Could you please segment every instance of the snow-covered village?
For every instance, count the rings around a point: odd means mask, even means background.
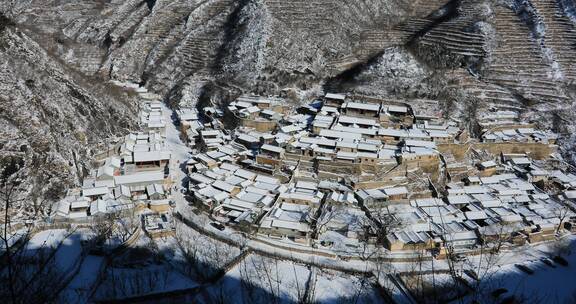
[[[576,304],[576,22],[576,1],[572,0],[86,0],[0,0],[0,304],[74,303],[331,304]]]
[[[160,96],[130,85],[138,94],[141,104],[139,131],[120,138],[94,157],[95,168],[84,178],[81,186],[69,190],[40,225],[33,225],[10,213],[12,227],[20,227],[9,240],[13,245],[23,241],[22,257],[43,259],[51,268],[51,288],[60,288],[57,301],[68,302],[147,301],[164,298],[202,303],[271,303],[272,298],[284,303],[300,302],[331,303],[336,301],[414,303],[433,297],[443,302],[458,302],[463,299],[492,297],[494,292],[523,294],[547,278],[568,271],[576,261],[571,252],[576,226],[576,170],[557,155],[555,133],[521,122],[515,112],[490,107],[481,121],[482,140],[472,139],[456,120],[445,118],[436,101],[422,100],[408,102],[342,94],[328,93],[304,105],[292,105],[286,98],[243,95],[223,110],[209,104],[169,109],[161,102]],[[516,275],[526,282],[523,290],[506,287]],[[554,296],[567,300],[572,296],[570,284]]]

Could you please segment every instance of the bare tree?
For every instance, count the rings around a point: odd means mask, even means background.
[[[32,226],[21,223],[14,223],[14,219],[19,218],[23,220],[22,216],[26,211],[22,202],[26,200],[24,187],[17,173],[23,164],[13,160],[7,166],[3,167],[0,173],[0,209],[3,213],[0,235],[1,246],[0,252],[0,298],[10,303],[43,303],[53,300],[57,295],[56,291],[60,289],[66,276],[56,265],[54,257],[57,249],[44,243],[33,249],[29,249],[28,242],[32,233]],[[41,211],[41,207],[35,205],[33,211],[35,217]],[[74,233],[69,231],[65,238]]]
[[[299,283],[303,281],[296,269],[296,264],[292,265],[293,269],[295,282],[287,281],[286,273],[281,271],[280,261],[276,259],[254,255],[249,255],[239,266],[241,281],[241,292],[243,296],[244,303],[274,303],[279,304],[282,300],[282,293],[286,291],[296,289],[296,298],[299,303],[310,303],[313,296],[305,291],[306,286]],[[308,285],[314,284],[314,277],[309,277]]]
[[[9,292],[9,299],[14,303],[16,303],[16,273],[14,257],[16,253],[12,246],[13,238],[16,237],[13,233],[11,222],[12,209],[21,201],[20,195],[23,189],[20,186],[21,182],[17,177],[15,173],[20,169],[16,162],[12,162],[9,166],[3,168],[0,177],[0,197],[1,203],[0,208],[4,213],[2,229],[2,232],[0,237],[3,244],[3,250],[7,268],[8,280],[7,284]]]
[[[393,273],[395,270],[392,264],[391,259],[389,256],[389,251],[382,247],[383,246],[379,246],[375,248],[375,253],[373,259],[372,259],[374,267],[375,278],[379,285],[382,281],[381,276],[386,274]],[[390,285],[381,286],[387,290],[393,287]],[[385,280],[386,284],[391,284],[390,280]]]
[[[278,260],[276,259],[271,260],[271,259],[259,256],[253,256],[252,260],[251,258],[253,268],[258,275],[259,281],[259,286],[263,288],[267,295],[268,303],[273,303],[278,304],[280,297],[280,283],[278,273]]]
[[[220,274],[224,269],[227,264],[235,258],[238,251],[229,245],[213,239],[208,236],[203,235],[182,223],[176,222],[176,232],[175,239],[178,250],[184,258],[184,270],[186,274],[200,281],[209,281]]]
[[[395,231],[400,230],[405,224],[390,211],[389,206],[382,205],[375,209],[370,210],[367,214],[370,219],[375,223],[378,242],[382,244],[387,236],[391,233]]]
[[[60,244],[55,247],[49,246],[45,242],[33,249],[29,249],[28,240],[31,230],[26,230],[17,243],[11,245],[4,253],[5,259],[0,260],[0,298],[5,299],[10,303],[45,303],[53,300],[58,295],[57,291],[63,287],[67,274],[60,270],[56,264],[55,257],[56,251]],[[67,234],[64,239],[70,236],[73,231]]]
[[[187,275],[191,276],[198,277],[201,273],[198,268],[198,260],[200,252],[200,244],[201,234],[188,234],[184,235],[181,229],[183,224],[179,222],[176,222],[176,233],[175,235],[176,245],[178,249],[182,255],[185,261],[184,267],[184,271]]]
[[[497,271],[497,266],[502,258],[500,253],[503,246],[507,243],[511,241],[511,236],[515,229],[513,225],[503,223],[499,223],[492,229],[490,233],[484,232],[482,241],[480,247],[479,254],[476,259],[476,263],[474,260],[468,260],[463,266],[469,274],[474,277],[475,283],[472,287],[472,298],[475,302],[481,299],[489,292],[489,289],[493,288],[492,284],[486,284],[493,281],[492,279]]]
[[[346,207],[338,204],[331,204],[327,202],[321,207],[321,214],[315,224],[315,229],[312,238],[314,239],[321,233],[322,233],[324,228],[333,220],[339,216],[344,214],[346,211]]]
[[[138,216],[132,211],[129,215],[121,218],[119,216],[115,216],[115,235],[119,237],[122,242],[126,241],[135,233],[139,226],[141,220],[140,216]]]
[[[569,215],[571,210],[570,209],[567,205],[562,204],[557,206],[552,210],[554,215],[558,218],[559,222],[557,227],[556,230],[556,234],[560,233],[560,231],[562,228],[564,222]]]
[[[296,279],[295,282],[296,284],[295,288],[297,293],[297,297],[298,303],[304,303],[308,302],[308,299],[306,299],[306,289],[305,291],[306,286],[305,283],[302,287],[300,284],[300,280]],[[296,269],[296,266],[293,262],[292,267],[292,269],[294,274],[294,278],[298,278],[298,273]],[[310,275],[308,279],[312,281],[311,275],[312,277],[312,271],[310,271]]]
[[[101,288],[101,293],[99,297],[106,299],[117,299],[141,295],[164,289],[164,288],[168,287],[168,280],[169,272],[165,269],[118,269],[110,268],[107,274],[108,280]]]
[[[114,227],[116,218],[113,214],[107,214],[103,215],[95,216],[93,224],[90,227],[95,236],[95,238],[98,243],[103,244],[112,237]]]
[[[252,280],[250,274],[253,272],[248,268],[248,264],[245,258],[239,265],[240,280],[239,285],[240,283],[240,292],[242,296],[243,303],[249,303],[253,302],[257,303],[258,296],[256,294],[257,286]]]
[[[230,287],[226,287],[225,281],[220,281],[210,286],[203,291],[200,296],[204,298],[204,303],[225,304],[232,303],[236,302],[238,295],[235,290]],[[242,301],[242,303],[248,303],[250,302]],[[240,296],[244,299],[243,295]]]

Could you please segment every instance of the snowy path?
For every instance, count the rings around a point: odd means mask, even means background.
[[[48,249],[53,249],[57,248],[67,235],[67,231],[64,229],[56,229],[52,230],[47,230],[41,231],[33,235],[30,240],[26,245],[24,250],[25,254],[35,255],[38,251]]]
[[[186,177],[186,173],[181,170],[180,165],[187,161],[190,156],[189,149],[180,137],[180,132],[175,125],[173,119],[173,111],[167,107],[163,102],[162,105],[162,109],[166,123],[167,121],[166,130],[166,143],[171,152],[170,169],[170,178],[175,183],[171,186],[177,188],[172,190],[172,197],[176,204],[176,210],[185,210],[187,206],[187,202],[182,193],[185,188],[184,188],[182,184]]]

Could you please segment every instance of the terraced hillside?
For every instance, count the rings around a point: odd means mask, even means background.
[[[544,115],[573,105],[575,96],[576,62],[576,21],[574,0],[390,0],[382,1],[360,0],[298,0],[290,1],[268,0],[89,0],[80,2],[68,0],[27,0],[2,2],[0,10],[15,22],[18,27],[69,68],[98,79],[140,83],[159,93],[182,92],[184,86],[210,85],[209,94],[221,96],[240,91],[276,94],[288,87],[305,92],[303,97],[325,89],[342,89],[398,98],[426,98],[464,105],[479,102],[486,107],[513,108],[526,115],[533,113]]]
[[[369,27],[363,31],[361,36],[362,42],[360,50],[360,58],[357,60],[364,60],[380,52],[387,47],[391,47],[405,44],[416,35],[423,30],[431,26],[439,18],[443,15],[439,10],[448,5],[450,1],[444,0],[437,0],[435,1],[413,1],[411,5],[403,15],[396,19],[392,19],[387,22],[385,27],[378,26],[371,28]]]
[[[542,38],[543,47],[557,74],[554,77],[567,80],[573,83],[576,79],[576,54],[574,51],[576,48],[576,24],[563,11],[562,7],[558,1],[548,0],[534,0],[533,7],[545,25],[545,32]]]
[[[96,75],[121,81],[141,82],[150,79],[149,75],[164,71],[164,74],[172,74],[176,68],[181,75],[201,72],[213,64],[221,44],[224,25],[233,9],[238,5],[237,1],[226,0],[180,1],[106,1],[95,0],[82,2],[70,1],[30,1],[25,8],[7,10],[9,15],[14,20],[43,46],[62,60],[86,75]]]
[[[225,75],[242,83],[254,84],[263,74],[268,81],[289,83],[313,73],[316,82],[339,73],[377,54],[387,47],[402,45],[418,30],[417,26],[410,30],[394,29],[400,22],[419,23],[411,18],[426,18],[449,0],[421,1],[392,0],[388,1],[340,1],[326,0],[304,1],[280,1],[272,0],[250,1],[207,0],[111,1],[96,0],[79,2],[69,1],[32,1],[16,4],[3,9],[20,25],[37,34],[35,38],[45,47],[75,68],[89,75],[97,74],[122,81],[143,82],[154,78],[153,84],[166,90],[184,77],[194,74],[209,74],[211,68],[217,67],[219,71],[230,72]],[[252,51],[252,55],[246,56],[247,50]]]
[[[384,2],[374,1],[283,1],[269,0],[264,2],[273,18],[273,29],[282,35],[273,34],[270,38],[281,37],[286,34],[281,29],[296,32],[304,45],[311,45],[311,52],[302,54],[302,50],[293,48],[286,48],[285,51],[305,56],[303,60],[319,57],[323,65],[321,71],[312,70],[325,76],[332,76],[367,60],[376,55],[386,48],[405,44],[421,27],[406,29],[397,28],[402,24],[407,25],[417,23],[420,18],[428,18],[423,21],[431,23],[433,12],[447,4],[449,0],[419,1],[388,1]]]
[[[492,53],[492,62],[484,72],[484,79],[488,82],[501,85],[517,92],[535,103],[544,102],[562,102],[567,101],[567,97],[557,88],[558,73],[561,68],[557,65],[539,42],[540,38],[536,36],[514,11],[504,7],[497,7],[494,27],[497,33],[497,44]]]

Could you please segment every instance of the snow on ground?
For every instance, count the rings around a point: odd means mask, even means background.
[[[573,2],[575,1],[567,0],[559,0],[559,1],[561,4],[561,6],[566,14],[570,19],[573,23],[576,23],[576,3]]]
[[[324,248],[332,251],[339,254],[352,255],[357,254],[361,254],[363,249],[361,245],[357,239],[349,238],[340,233],[333,231],[330,231],[323,233],[319,236],[318,241],[322,241],[331,242],[333,245],[325,247],[323,245],[319,248]]]
[[[191,150],[180,140],[180,133],[176,127],[172,122],[172,111],[162,104],[164,117],[167,122],[166,135],[166,142],[172,153],[170,173],[177,189],[176,191],[172,191],[172,198],[176,204],[175,210],[179,212],[185,217],[197,223],[204,223],[203,226],[215,233],[241,242],[244,238],[231,229],[227,229],[224,231],[220,231],[209,225],[210,220],[202,216],[192,213],[187,201],[181,191],[183,190],[181,181],[185,179],[185,174],[178,166],[190,157],[189,151]],[[297,255],[304,260],[316,259],[320,259],[331,264],[338,264],[343,263],[350,264],[351,268],[365,270],[365,263],[353,261],[351,262],[335,261],[329,258],[319,258],[315,255],[300,255],[287,250],[280,249],[254,241],[248,241],[249,245],[252,247],[281,254],[281,256],[287,256]],[[299,248],[303,246],[294,243],[279,242],[285,247],[292,247]],[[202,242],[212,242],[221,243],[213,240],[208,237],[203,237]],[[274,243],[279,241],[271,240],[266,241]],[[233,247],[226,245],[231,251]],[[191,229],[192,233],[197,233]],[[310,247],[304,247],[306,250]]]
[[[365,262],[360,260],[350,260],[346,261],[311,253],[318,252],[322,253],[326,252],[325,250],[312,248],[294,243],[288,243],[272,239],[268,239],[261,237],[264,241],[253,239],[248,239],[238,232],[228,227],[221,231],[209,225],[210,221],[205,215],[193,213],[190,207],[187,206],[179,211],[187,219],[203,227],[213,233],[222,237],[232,240],[237,243],[242,244],[253,249],[263,251],[278,257],[290,259],[294,258],[298,259],[304,263],[312,263],[336,267],[341,267],[349,270],[364,271],[368,270]],[[308,253],[303,253],[296,251],[299,249],[305,249]]]
[[[63,229],[56,229],[52,230],[47,230],[41,231],[33,235],[26,245],[24,252],[28,255],[35,255],[39,250],[52,249],[56,249],[68,234],[67,230]]]
[[[382,275],[379,279],[380,279],[380,285],[384,287],[388,292],[390,296],[394,303],[401,304],[412,304],[416,302],[409,293],[407,289],[401,285],[397,285],[392,281],[391,277],[386,275]]]
[[[20,240],[20,239],[28,234],[28,229],[24,228],[17,230],[7,235],[7,240],[9,248],[10,247]],[[3,241],[1,242],[0,243],[0,252],[4,251],[6,246],[6,245]]]
[[[74,267],[81,257],[82,253],[82,246],[81,244],[82,236],[80,232],[72,234],[62,241],[56,252],[54,257],[55,261],[55,265],[61,270],[65,272],[73,271]]]
[[[81,231],[71,233],[64,229],[57,229],[53,230],[47,230],[39,232],[32,236],[25,248],[23,252],[24,256],[33,257],[40,259],[49,258],[54,252],[54,265],[64,274],[72,270],[81,257],[82,251],[81,241],[85,238],[84,237]]]
[[[184,143],[182,141],[180,137],[180,132],[174,124],[172,119],[173,111],[166,107],[167,106],[162,102],[162,109],[166,123],[166,143],[168,148],[171,152],[170,169],[170,174],[175,184],[177,190],[172,192],[177,204],[182,203],[187,206],[186,201],[183,196],[181,190],[185,188],[182,187],[182,180],[186,179],[186,174],[178,167],[190,158],[189,147]]]
[[[67,287],[62,292],[59,296],[58,302],[63,303],[85,303],[87,302],[92,290],[97,283],[99,273],[105,264],[105,259],[100,256],[89,255],[84,260],[79,271]]]
[[[491,263],[502,266],[509,265],[529,260],[539,260],[540,258],[548,255],[547,253],[555,243],[551,241],[551,243],[536,245],[527,244],[521,247],[514,247],[509,250],[503,250],[495,257],[489,257],[487,252],[483,255],[477,255],[465,256],[466,261],[462,265],[464,269],[473,268],[471,269],[477,268],[478,265],[485,265],[487,259],[492,258],[495,260]],[[428,271],[433,269],[438,270],[449,270],[449,265],[446,259],[436,260],[428,260],[429,254],[424,257],[427,259],[418,263],[410,262],[394,262],[392,265],[396,272],[402,272],[420,270]],[[569,241],[572,240],[576,242],[576,236],[568,236],[565,240]]]
[[[197,287],[197,283],[183,274],[182,269],[176,270],[169,264],[160,262],[153,262],[136,259],[131,259],[136,264],[125,267],[109,267],[104,280],[96,293],[96,299],[124,298]],[[162,108],[167,125],[166,132],[166,143],[172,154],[171,160],[170,173],[178,191],[172,191],[172,196],[178,205],[187,204],[180,190],[182,189],[181,182],[185,177],[184,173],[180,170],[179,165],[189,158],[189,149],[180,139],[178,130],[172,122],[172,111],[163,104]],[[157,245],[159,250],[166,258],[170,259],[183,256],[178,251],[174,238],[168,238],[157,240],[153,240],[143,235],[134,245],[135,249],[144,248],[153,243]],[[215,253],[214,251],[209,252],[206,248],[216,247],[220,249],[224,247],[214,245],[212,240],[196,233],[197,237],[193,243],[194,249],[198,248],[203,259],[210,260]],[[218,256],[225,257],[227,253],[240,253],[226,247],[221,253],[215,252]],[[189,235],[196,232],[184,231]]]
[[[121,299],[152,294],[161,293],[198,287],[198,284],[175,270],[170,265],[161,263],[145,266],[140,266],[132,268],[126,268],[110,267],[107,269],[105,278],[95,293],[94,300]]]
[[[102,281],[94,295],[94,300],[122,299],[152,294],[162,293],[193,288],[199,285],[187,276],[182,274],[181,269],[176,269],[162,258],[162,249],[155,245],[159,244],[145,235],[142,235],[132,246],[121,253],[115,256],[110,266],[107,268]]]
[[[461,297],[471,290],[459,280],[455,280],[450,273],[436,273],[434,274],[426,274],[422,275],[418,274],[400,276],[405,285],[420,302],[427,303],[445,303],[454,299]]]
[[[529,247],[502,254],[498,262],[499,271],[492,279],[505,281],[512,290],[529,290],[539,287],[540,280],[550,281],[550,277],[557,275],[567,275],[558,268],[553,269],[548,266],[543,268],[538,260],[542,253],[542,248]],[[191,228],[184,232],[187,242],[184,246],[188,251],[188,255],[192,254],[201,264],[220,267],[240,253],[238,249],[213,240],[198,233]],[[170,172],[177,191],[173,191],[173,198],[176,203],[176,210],[180,211],[185,217],[194,218],[199,217],[190,212],[187,202],[181,192],[183,188],[181,183],[185,176],[178,166],[189,158],[189,149],[180,139],[178,129],[171,123],[167,123],[166,141],[172,152],[171,168]],[[341,293],[333,299],[349,296],[348,290],[353,290],[354,284],[360,284],[357,278],[350,278],[344,281],[319,276],[318,286],[320,292],[328,291],[334,295],[334,290]],[[178,248],[176,239],[170,239],[158,244],[164,254],[174,261],[184,262],[185,258],[181,248]],[[314,259],[314,261],[360,269],[366,269],[363,262],[345,262],[302,254],[295,254],[300,258],[304,260]],[[547,290],[549,299],[568,298],[569,287],[563,284],[556,284]],[[527,278],[525,274],[517,269],[513,264],[526,259],[535,261],[529,263],[538,270],[536,274]],[[241,285],[238,280],[240,273],[236,268],[220,282],[227,288],[237,288]],[[280,255],[286,254],[286,250],[279,249],[256,241],[248,241],[247,244],[251,247],[273,252]],[[436,261],[432,262],[424,262],[421,269],[447,269],[448,265],[443,261]],[[398,271],[410,270],[411,265],[407,263],[395,263],[394,267]],[[214,233],[237,239],[242,237],[235,235],[231,235],[229,231],[219,231],[212,229]],[[172,111],[164,106],[163,111],[167,122],[172,122]],[[469,263],[473,265],[478,261],[479,257],[469,257]],[[341,288],[327,288],[332,284]],[[324,301],[323,297],[317,294],[320,302]],[[206,227],[210,228],[208,221],[204,220]],[[551,292],[561,295],[553,296]],[[291,295],[285,299],[295,298]],[[235,278],[233,271],[237,271]],[[567,278],[574,278],[569,274]],[[338,284],[344,284],[349,286],[342,286]],[[328,296],[327,303],[331,301]]]
[[[201,234],[195,230],[183,224],[178,224],[176,231],[177,237],[155,240],[160,252],[172,263],[183,272],[200,280],[207,279],[215,274],[227,264],[241,254],[240,249]]]
[[[164,118],[167,123],[166,132],[166,142],[169,148],[172,153],[173,159],[180,160],[181,162],[189,157],[189,148],[181,141],[180,136],[180,132],[173,123],[172,115],[173,111],[166,107],[167,106],[162,102],[162,107]]]
[[[554,262],[552,267],[547,265],[541,261],[541,257],[548,257],[556,255],[555,251],[554,244],[547,244],[534,247],[530,251],[533,257],[524,256],[524,259],[513,259],[518,264],[524,265],[533,270],[535,274],[529,274],[521,270],[513,264],[509,263],[502,266],[496,266],[494,273],[490,275],[489,279],[483,280],[480,284],[480,290],[484,293],[479,298],[492,299],[491,293],[497,289],[502,288],[507,289],[506,293],[500,296],[501,299],[513,296],[519,299],[531,299],[527,302],[533,303],[576,303],[576,288],[573,283],[576,282],[576,236],[571,236],[566,238],[568,253],[565,257],[569,264],[566,267]],[[471,301],[470,296],[465,300]]]
[[[48,288],[63,288],[80,268],[83,258],[83,249],[82,242],[86,237],[82,230],[71,232],[63,229],[41,231],[33,235],[25,246],[22,252],[23,262],[25,269],[20,275],[22,280],[29,280],[40,286],[51,286]],[[34,290],[39,287],[30,287]]]
[[[349,275],[341,272],[327,270],[317,271],[316,283],[314,290],[314,297],[315,303],[331,304],[342,303],[383,303],[383,300],[378,296],[378,292],[373,287],[374,280],[369,278],[362,278],[358,276]]]
[[[237,304],[260,303],[295,303],[304,296],[307,281],[309,277],[309,270],[304,266],[288,261],[273,259],[264,257],[257,255],[249,255],[242,261],[228,272],[222,279],[215,284],[209,287],[206,292],[199,301],[206,304],[221,300],[225,303]],[[275,296],[279,301],[274,301]]]
[[[576,295],[576,289],[574,285],[576,281],[576,272],[574,269],[576,263],[576,259],[573,255],[569,261],[571,265],[564,267],[557,264],[555,269],[540,262],[535,262],[523,263],[536,273],[530,276],[513,265],[508,265],[500,268],[490,281],[482,285],[492,291],[497,288],[504,288],[508,290],[506,296],[513,295],[520,297],[527,297],[534,300],[539,303],[573,303]]]

